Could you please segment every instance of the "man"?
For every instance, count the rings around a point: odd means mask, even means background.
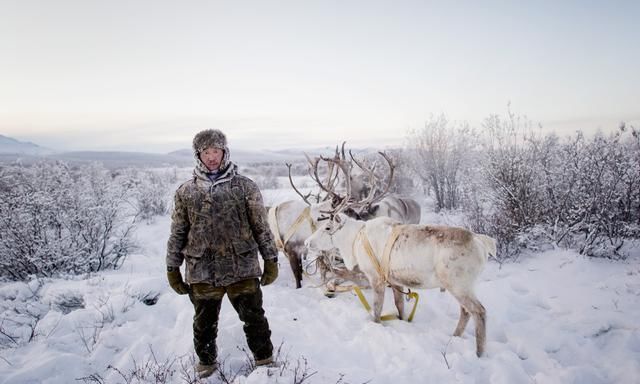
[[[194,348],[199,359],[196,369],[200,377],[210,376],[217,368],[217,354],[216,341],[219,314],[223,297],[227,295],[244,326],[247,343],[255,359],[256,366],[273,363],[273,346],[270,339],[271,333],[262,306],[262,294],[259,283],[267,285],[273,282],[278,276],[277,250],[266,219],[266,213],[259,189],[253,181],[237,173],[237,166],[230,161],[226,137],[221,131],[210,129],[199,132],[193,139],[193,147],[196,165],[192,179],[181,185],[176,191],[170,236],[168,241],[166,261],[169,284],[179,294],[188,294],[195,310],[193,325]],[[186,284],[182,278],[180,267],[184,259],[186,266]],[[258,250],[264,259],[264,273],[259,267]]]

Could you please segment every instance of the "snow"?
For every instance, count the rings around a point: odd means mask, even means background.
[[[490,260],[477,285],[477,295],[487,310],[487,353],[481,359],[476,357],[473,319],[460,339],[451,336],[459,315],[458,303],[447,293],[436,290],[418,290],[420,300],[413,323],[398,320],[374,324],[353,292],[344,292],[331,299],[324,296],[317,275],[307,276],[297,291],[285,256],[280,259],[280,276],[274,284],[263,288],[265,310],[270,323],[280,366],[251,369],[241,323],[226,298],[222,306],[217,343],[224,377],[214,376],[201,382],[209,383],[230,382],[241,384],[278,383],[420,383],[424,382],[509,384],[516,383],[640,383],[640,251],[620,262],[585,258],[571,251],[556,250],[527,255],[515,263],[500,264]],[[170,222],[168,215],[139,226],[136,235],[140,247],[137,253],[129,256],[121,269],[79,278],[39,280],[28,283],[4,283],[0,285],[0,331],[23,335],[16,343],[0,335],[0,383],[61,383],[190,382],[193,372],[192,320],[193,308],[187,297],[175,294],[166,283],[164,257]],[[270,204],[296,196],[284,190],[265,191],[265,203]],[[33,314],[40,316],[31,341],[26,342],[33,329],[14,323],[18,312],[26,325]],[[145,370],[169,375],[160,382],[147,373],[147,381],[132,379],[134,370],[141,376]],[[423,215],[423,222],[456,222],[455,216]],[[383,313],[392,312],[393,304],[389,291]],[[142,300],[157,297],[157,303],[150,306]],[[371,293],[365,290],[365,295],[371,301]]]

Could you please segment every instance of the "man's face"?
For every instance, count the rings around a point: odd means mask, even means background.
[[[223,149],[209,147],[200,153],[200,158],[203,164],[211,171],[215,171],[219,169],[224,153]]]

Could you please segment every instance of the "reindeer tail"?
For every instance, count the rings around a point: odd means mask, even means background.
[[[494,238],[481,234],[475,234],[478,240],[482,243],[486,250],[488,254],[492,255],[495,257],[497,254],[497,248],[496,241]]]

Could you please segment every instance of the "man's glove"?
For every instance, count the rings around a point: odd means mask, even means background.
[[[274,260],[264,260],[264,270],[261,279],[261,285],[265,286],[270,284],[274,282],[278,276],[278,267],[277,260],[273,259]]]
[[[174,267],[170,267],[167,271],[167,278],[171,287],[174,291],[180,295],[189,294],[189,285],[185,284],[182,278],[179,268]]]

